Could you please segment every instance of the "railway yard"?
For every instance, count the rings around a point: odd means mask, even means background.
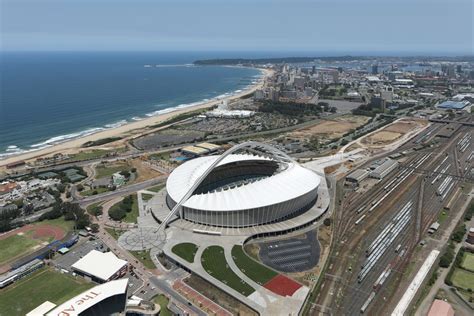
[[[364,181],[365,187],[348,186],[342,178],[337,185],[335,210],[333,216],[335,224],[330,256],[315,299],[309,306],[309,315],[343,315],[366,314],[375,315],[390,314],[397,303],[425,257],[433,249],[441,250],[446,245],[438,242],[440,234],[446,233],[447,227],[460,211],[460,206],[474,183],[473,162],[472,126],[466,124],[436,122],[398,148],[382,157],[375,158],[359,167],[364,170],[373,170],[375,165],[383,159],[389,156],[398,161],[397,167],[378,180],[372,179]],[[428,230],[435,222],[440,222],[439,228]],[[449,220],[442,220],[440,213],[445,213]]]

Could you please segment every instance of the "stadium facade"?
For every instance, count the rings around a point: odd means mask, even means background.
[[[198,224],[213,226],[237,228],[270,224],[297,216],[308,210],[316,203],[320,181],[319,176],[312,171],[303,167],[285,154],[270,146],[257,143],[245,143],[227,151],[224,155],[200,157],[187,162],[175,169],[168,178],[166,186],[167,193],[166,198],[167,207],[175,212],[181,219]],[[266,150],[264,154],[257,154],[254,148],[264,145]],[[247,152],[238,154],[233,153],[242,148],[246,148]]]

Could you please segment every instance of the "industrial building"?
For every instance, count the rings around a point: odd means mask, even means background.
[[[222,148],[220,145],[218,145],[211,143],[209,143],[205,142],[207,143],[202,143],[191,146],[187,146],[182,148],[181,151],[183,154],[193,157],[197,157],[210,154],[216,152]]]
[[[388,158],[384,160],[370,172],[369,176],[373,178],[379,179],[381,180],[382,179],[391,172],[397,168],[399,164],[398,161]]]
[[[197,158],[189,161],[175,169],[170,175],[167,181],[166,188],[167,192],[166,203],[170,210],[192,189],[194,194],[182,205],[179,211],[179,217],[190,222],[207,225],[223,227],[245,227],[272,223],[299,215],[313,206],[316,201],[318,188],[320,181],[319,176],[312,171],[301,166],[289,157],[283,158],[277,155],[271,156],[260,156],[252,154],[231,154],[223,156],[221,161],[217,161],[221,156],[216,155]],[[195,188],[193,187],[198,179],[202,180]]]
[[[350,184],[359,185],[361,181],[362,181],[368,177],[369,176],[369,172],[367,170],[363,169],[356,169],[356,170],[352,172],[348,175],[346,177],[346,182]]]

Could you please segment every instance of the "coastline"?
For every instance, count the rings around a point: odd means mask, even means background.
[[[213,99],[205,102],[181,108],[177,107],[171,108],[165,113],[158,114],[138,121],[134,121],[114,128],[99,131],[95,133],[76,138],[52,145],[49,147],[11,155],[0,160],[0,167],[4,167],[9,164],[18,161],[25,160],[29,160],[44,156],[53,155],[58,152],[65,153],[72,153],[80,151],[82,145],[87,142],[95,141],[100,139],[121,136],[125,138],[122,141],[130,137],[135,137],[140,134],[140,130],[147,128],[147,127],[161,123],[177,115],[201,109],[209,108],[218,104],[225,100],[232,101],[240,98],[262,87],[266,78],[270,76],[273,72],[272,70],[260,68],[255,68],[261,71],[263,75],[258,82],[250,86],[238,93],[225,97],[217,99]],[[83,150],[92,149],[95,147],[91,147]],[[107,147],[107,145],[98,147]],[[136,130],[136,134],[132,133]]]

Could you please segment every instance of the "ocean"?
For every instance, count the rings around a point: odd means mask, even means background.
[[[47,147],[57,143],[83,136],[169,111],[237,93],[254,83],[263,75],[256,69],[216,66],[193,66],[192,62],[197,59],[217,57],[208,53],[158,53],[116,52],[112,53],[100,52],[75,53],[71,52],[1,52],[0,57],[0,159],[13,154]]]

